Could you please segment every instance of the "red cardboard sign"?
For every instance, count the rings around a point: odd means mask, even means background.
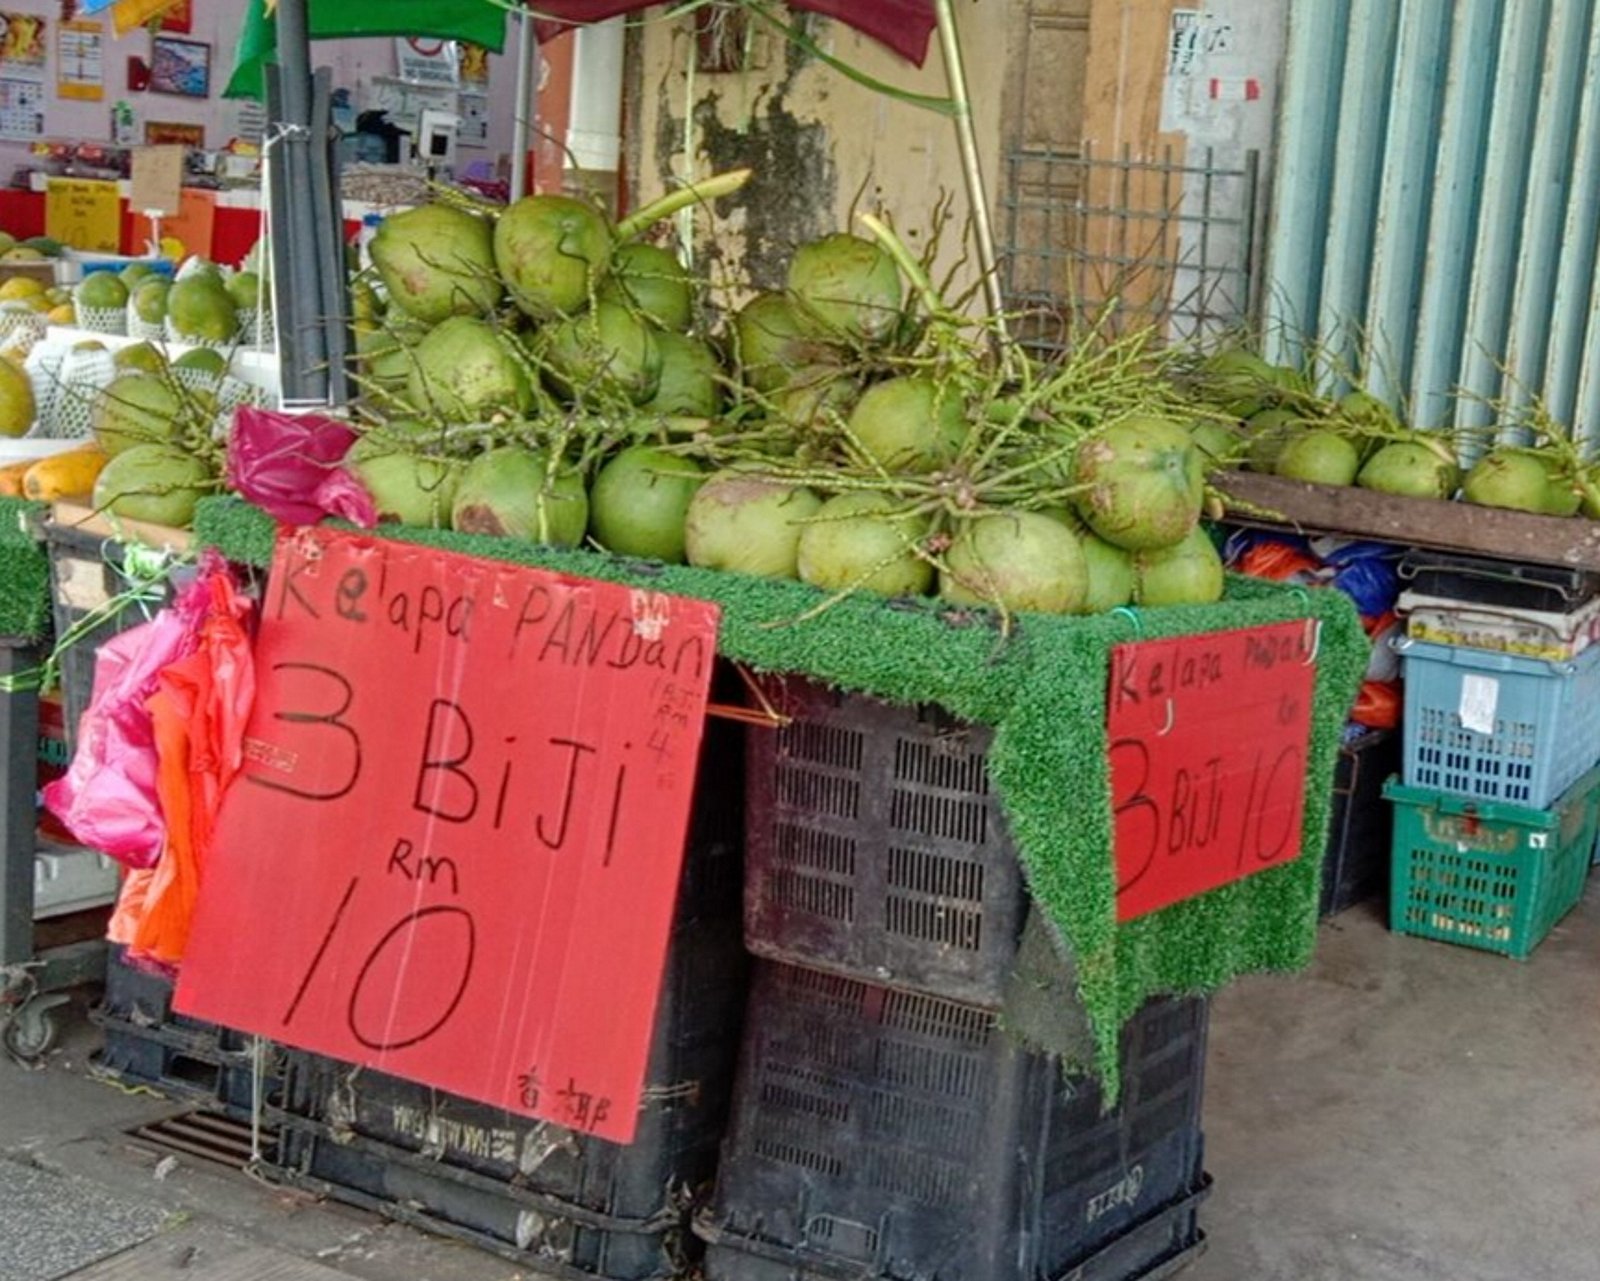
[[[634,1135],[682,861],[719,615],[709,604],[326,530],[301,530],[279,536],[256,653],[259,690],[246,741],[247,764],[226,798],[175,1000],[180,1011],[625,1143]]]
[[[1118,920],[1127,921],[1295,858],[1300,850],[1316,641],[1315,623],[1297,622],[1123,645],[1113,651],[1107,708],[1118,886]]]

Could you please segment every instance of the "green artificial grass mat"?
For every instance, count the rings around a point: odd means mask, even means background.
[[[9,497],[0,499],[0,637],[31,642],[39,641],[48,634],[51,617],[49,559],[45,548],[36,535],[37,523],[46,509],[44,504]]]
[[[1093,1033],[1098,1067],[1114,1092],[1120,1025],[1152,995],[1210,993],[1243,973],[1294,970],[1308,964],[1313,952],[1333,775],[1345,721],[1368,662],[1369,645],[1352,602],[1336,591],[1295,589],[1233,576],[1222,603],[1086,617],[1019,616],[1007,637],[990,611],[953,611],[937,603],[854,596],[806,618],[826,597],[803,584],[553,549],[514,540],[393,526],[377,532],[394,540],[717,602],[722,610],[719,653],[760,673],[793,673],[894,703],[936,703],[961,718],[995,727],[988,765],[1038,905],[1068,949]],[[1308,619],[1321,620],[1300,858],[1125,924],[1116,922],[1110,781],[1105,725],[1110,651],[1118,643]],[[271,561],[277,529],[269,516],[235,498],[203,500],[194,526],[199,545],[216,547],[230,560],[260,567]]]

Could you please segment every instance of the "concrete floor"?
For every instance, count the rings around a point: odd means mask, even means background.
[[[1584,902],[1525,963],[1388,933],[1376,905],[1352,909],[1323,928],[1315,966],[1303,977],[1246,979],[1215,1002],[1204,1121],[1215,1189],[1202,1220],[1211,1247],[1183,1281],[1594,1281],[1600,1277],[1600,882],[1593,882]]]
[[[1214,1191],[1202,1218],[1211,1246],[1182,1281],[1600,1281],[1600,889],[1600,884],[1527,964],[1388,934],[1376,908],[1354,908],[1323,929],[1317,962],[1306,976],[1246,980],[1216,1000],[1205,1119]],[[283,1281],[509,1281],[525,1274],[501,1260],[336,1206],[322,1205],[185,1157],[169,1168],[122,1132],[174,1109],[167,1103],[90,1080],[82,1072],[95,1033],[80,1018],[65,1048],[37,1073],[0,1059],[0,1159],[23,1160],[156,1200],[173,1211],[168,1228],[153,1240],[78,1277],[83,1281],[258,1281],[266,1276]]]

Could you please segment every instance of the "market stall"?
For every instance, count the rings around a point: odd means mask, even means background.
[[[229,305],[214,336],[173,303],[152,335],[58,333],[31,353],[30,416],[72,439],[77,462],[19,472],[22,491],[58,500],[45,521],[75,756],[46,799],[78,839],[123,864],[102,1026],[111,1071],[210,1104],[265,1176],[442,1231],[562,1278],[942,1278],[977,1281],[1165,1275],[1199,1253],[1208,996],[1243,975],[1304,967],[1322,910],[1372,886],[1343,865],[1357,791],[1371,809],[1383,768],[1335,788],[1362,682],[1392,685],[1373,658],[1396,604],[1344,547],[1295,548],[1293,559],[1227,538],[1226,524],[1397,537],[1399,506],[1305,482],[1304,469],[1399,451],[1427,478],[1456,463],[1395,419],[1246,353],[1184,351],[1160,329],[1071,317],[1059,352],[1017,346],[980,219],[968,297],[934,279],[939,254],[881,209],[787,252],[781,289],[702,280],[674,252],[674,219],[714,220],[749,173],[716,174],[619,218],[590,200],[538,194],[499,208],[454,189],[381,221],[364,270],[346,277],[331,202],[269,225],[279,363],[246,305]],[[1452,654],[1408,654],[1394,928],[1525,956],[1580,895],[1600,818],[1600,746],[1572,694],[1600,654],[1562,653],[1533,687],[1435,608]],[[921,48],[941,21],[951,94],[934,105],[968,116],[950,6],[911,3],[852,18]],[[278,115],[304,125],[314,109],[299,8],[283,0]],[[1540,539],[1547,560],[1584,560],[1592,521],[1496,512],[1497,536]],[[1519,860],[1497,902],[1462,909],[1460,848]],[[1534,746],[1496,744],[1496,711],[1542,699]],[[39,550],[20,535],[0,567],[29,598]],[[328,178],[327,156],[308,144],[271,181]],[[204,266],[169,287],[180,301],[229,288]],[[1498,759],[1467,780],[1427,774],[1465,751]],[[1440,543],[1470,525],[1459,504],[1411,541]],[[1471,674],[1425,696],[1420,660]],[[637,6],[551,4],[557,18]],[[1550,488],[1588,480],[1550,467]]]

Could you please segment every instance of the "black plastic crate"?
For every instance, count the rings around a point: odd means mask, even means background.
[[[1320,914],[1328,917],[1369,899],[1388,895],[1393,810],[1383,796],[1383,781],[1399,772],[1401,763],[1401,736],[1393,730],[1371,730],[1341,746],[1335,777],[1328,842],[1324,864]]]
[[[97,1070],[130,1084],[148,1086],[175,1097],[218,1104],[235,1113],[248,1113],[255,1105],[255,1039],[247,1034],[183,1015],[172,1010],[173,979],[130,963],[123,945],[112,945],[108,951],[103,1001],[91,1012],[91,1020],[103,1031],[104,1043],[96,1058]],[[277,1107],[283,1100],[283,1061],[281,1048],[264,1041],[261,1051],[263,1066],[263,1104]]]
[[[723,1151],[714,1205],[698,1229],[715,1246],[707,1275],[729,1281],[759,1277],[880,1278],[884,1281],[1029,1281],[1062,1275],[1112,1249],[1093,1276],[1147,1276],[1200,1242],[1195,1208],[1204,1189],[1200,1116],[1209,1007],[1201,998],[1152,1000],[1123,1030],[1121,1102],[1108,1112],[1093,1078],[1064,1074],[1059,1060],[1023,1049],[998,1029],[993,1014],[970,1006],[792,967],[760,962],[756,971],[732,1119]],[[754,1257],[780,1262],[777,1272],[740,1269]]]
[[[1413,549],[1403,556],[1397,569],[1401,579],[1414,592],[1479,604],[1562,613],[1571,612],[1600,593],[1600,576],[1588,571],[1544,565],[1536,565]]]
[[[646,1081],[646,1094],[634,1143],[625,1146],[320,1056],[293,1053],[282,1131],[282,1174],[289,1181],[480,1246],[554,1275],[632,1280],[675,1275],[693,1241],[687,1226],[692,1203],[711,1185],[730,1102],[747,992],[748,961],[740,931],[739,735],[731,726],[710,724]]]
[[[997,1009],[1001,1004],[1027,911],[1024,876],[985,766],[991,731],[954,719],[937,708],[895,706],[796,679],[770,686],[771,701],[792,720],[779,730],[751,730],[747,739],[745,934],[748,948],[761,957]]]
[[[149,1087],[171,1097],[219,1107],[235,1115],[250,1115],[256,1104],[254,1038],[229,1030],[147,1024],[109,1014],[102,1007],[90,1015],[103,1034],[103,1045],[94,1057],[95,1070],[129,1085]],[[284,1100],[283,1051],[278,1046],[262,1042],[261,1106],[278,1108]]]
[[[1159,1209],[1049,1281],[1164,1281],[1186,1268],[1206,1250],[1205,1234],[1197,1228],[1199,1204],[1209,1195],[1211,1184],[1208,1176],[1190,1196]],[[700,1226],[709,1239],[704,1266],[705,1281],[873,1281],[874,1274],[862,1272],[858,1266],[839,1266],[806,1253],[772,1247],[761,1242],[745,1240],[735,1244],[721,1238],[714,1228]]]

